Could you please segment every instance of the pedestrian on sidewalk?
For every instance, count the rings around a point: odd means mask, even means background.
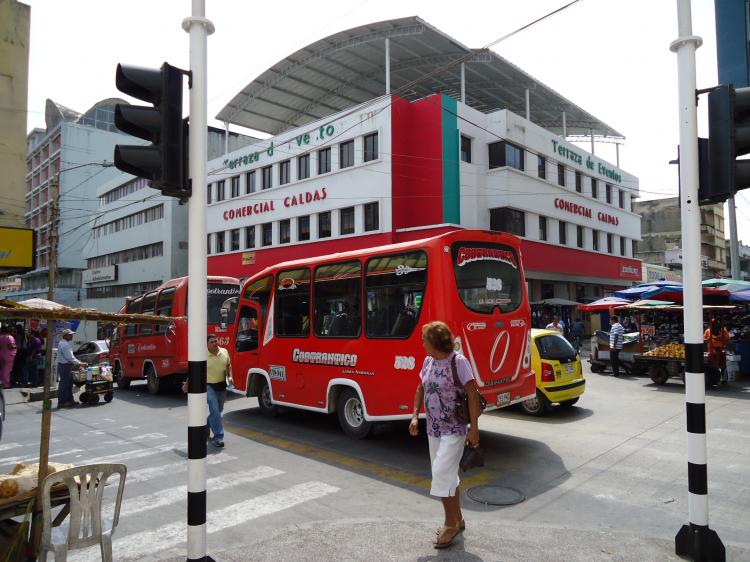
[[[444,525],[437,530],[433,543],[434,548],[449,547],[466,526],[461,511],[458,469],[465,443],[475,447],[479,445],[478,419],[479,413],[479,402],[472,370],[468,360],[455,350],[455,341],[449,327],[443,322],[436,321],[424,325],[422,331],[423,344],[427,355],[423,364],[414,400],[413,416],[409,426],[411,436],[418,436],[418,415],[423,402],[425,409],[432,475],[431,495],[441,498],[444,511]],[[456,417],[457,393],[454,372],[470,398],[469,402],[470,418],[470,429]]]
[[[21,385],[24,377],[26,351],[25,347],[26,341],[24,328],[22,324],[17,324],[11,330],[11,335],[13,335],[15,339],[17,352],[14,361],[11,373],[11,385]]]
[[[58,345],[57,365],[58,375],[58,397],[57,408],[67,408],[76,406],[74,399],[72,388],[73,387],[72,370],[74,365],[86,367],[87,363],[79,361],[73,354],[71,343],[74,332],[69,329],[62,330],[62,338]]]
[[[7,325],[3,325],[0,329],[0,383],[4,389],[10,388],[11,384],[10,377],[17,351],[15,338],[11,334]]]
[[[565,333],[564,332],[564,324],[557,315],[554,315],[551,322],[546,326],[546,330],[553,330],[557,331],[561,334]]]
[[[581,318],[576,318],[571,327],[570,333],[575,348],[577,353],[579,353],[581,348],[584,331],[584,325]]]
[[[619,354],[623,347],[624,327],[620,324],[618,316],[611,316],[610,321],[611,325],[610,332],[610,357],[612,365],[613,375],[615,377],[619,377],[619,366],[620,368]]]
[[[26,339],[26,362],[22,381],[25,386],[37,386],[37,376],[39,357],[41,355],[42,343],[37,330],[31,328]]]

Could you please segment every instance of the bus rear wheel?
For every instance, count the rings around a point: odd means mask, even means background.
[[[536,397],[521,402],[521,407],[525,413],[534,416],[540,416],[546,414],[550,409],[550,402],[543,393],[538,390],[536,392]]]
[[[258,394],[257,393],[259,407],[262,414],[275,417],[279,413],[278,407],[273,404],[270,388],[265,378],[261,378],[259,385]]]
[[[131,381],[125,376],[124,372],[119,363],[116,363],[115,368],[114,377],[117,384],[118,388],[125,389],[129,388]]]
[[[358,439],[362,439],[368,436],[372,428],[373,424],[365,419],[363,403],[357,392],[350,388],[346,388],[340,393],[337,403],[337,413],[340,425],[345,433],[349,436]]]
[[[153,395],[159,394],[160,390],[160,380],[153,366],[149,365],[146,368],[146,376],[148,392]]]

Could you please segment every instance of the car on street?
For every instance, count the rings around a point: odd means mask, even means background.
[[[580,357],[568,341],[558,331],[543,329],[531,329],[531,365],[536,375],[536,397],[522,402],[521,407],[526,413],[537,416],[545,414],[551,409],[551,405],[556,403],[563,407],[571,407],[578,401],[585,389],[585,384]]]
[[[109,347],[106,340],[93,340],[80,345],[73,353],[78,360],[86,363],[90,366],[97,365],[104,361],[108,361],[109,353]]]

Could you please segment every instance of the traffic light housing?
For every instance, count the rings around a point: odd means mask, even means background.
[[[172,66],[165,62],[159,70],[118,64],[116,72],[117,90],[149,103],[153,106],[115,105],[115,126],[122,131],[143,139],[151,141],[152,145],[116,145],[114,152],[115,167],[123,171],[149,180],[149,185],[166,195],[183,199],[190,197],[191,193],[188,175],[187,130],[182,117],[183,70]]]
[[[709,111],[709,140],[708,147],[709,181],[701,185],[699,191],[699,203],[704,204],[711,204],[723,202],[739,190],[750,187],[750,160],[738,160],[737,157],[750,153],[750,88],[735,88],[731,85],[722,85],[710,92],[708,97]]]

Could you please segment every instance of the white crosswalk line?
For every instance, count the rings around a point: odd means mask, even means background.
[[[157,478],[161,476],[173,476],[176,474],[187,471],[188,461],[186,460],[176,462],[163,464],[159,466],[149,467],[130,472],[126,475],[126,485],[133,484]],[[207,465],[214,465],[235,460],[238,458],[224,453],[220,455],[212,455],[207,458]]]
[[[155,432],[157,433],[151,433],[143,434],[132,437],[132,439],[136,441],[147,440],[154,440],[167,437],[167,435],[161,433]]]
[[[88,464],[110,463],[125,460],[129,460],[146,457],[162,453],[171,451],[185,445],[184,441],[171,444],[162,445],[145,449],[127,451],[99,457],[76,459],[79,462],[84,461]]]
[[[186,500],[187,494],[187,486],[183,485],[162,490],[155,494],[148,494],[131,498],[124,498],[119,517],[124,517]],[[206,489],[209,494],[243,484],[283,474],[285,472],[266,466],[260,466],[253,469],[233,474],[229,476],[222,476],[208,479]],[[103,510],[103,516],[109,519],[113,518],[113,506],[109,506]]]
[[[10,450],[11,449],[21,447],[22,445],[18,443],[8,443],[4,444],[0,444],[0,451]]]
[[[293,486],[287,489],[276,491],[215,510],[207,514],[207,533],[215,533],[260,517],[288,509],[300,504],[317,499],[336,492],[341,489],[322,482],[313,481]],[[113,550],[114,560],[135,560],[176,546],[186,541],[186,521],[171,523],[150,531],[138,532],[119,539],[115,530]],[[91,547],[85,551],[71,552],[68,558],[72,562],[93,562],[101,559],[98,547]]]
[[[21,456],[12,457],[0,460],[0,466],[3,466],[11,464],[21,463],[25,464],[32,463],[38,463],[38,453],[32,456],[21,457]],[[71,449],[71,450],[50,454],[49,458],[64,456],[82,452],[85,450],[81,449]]]

